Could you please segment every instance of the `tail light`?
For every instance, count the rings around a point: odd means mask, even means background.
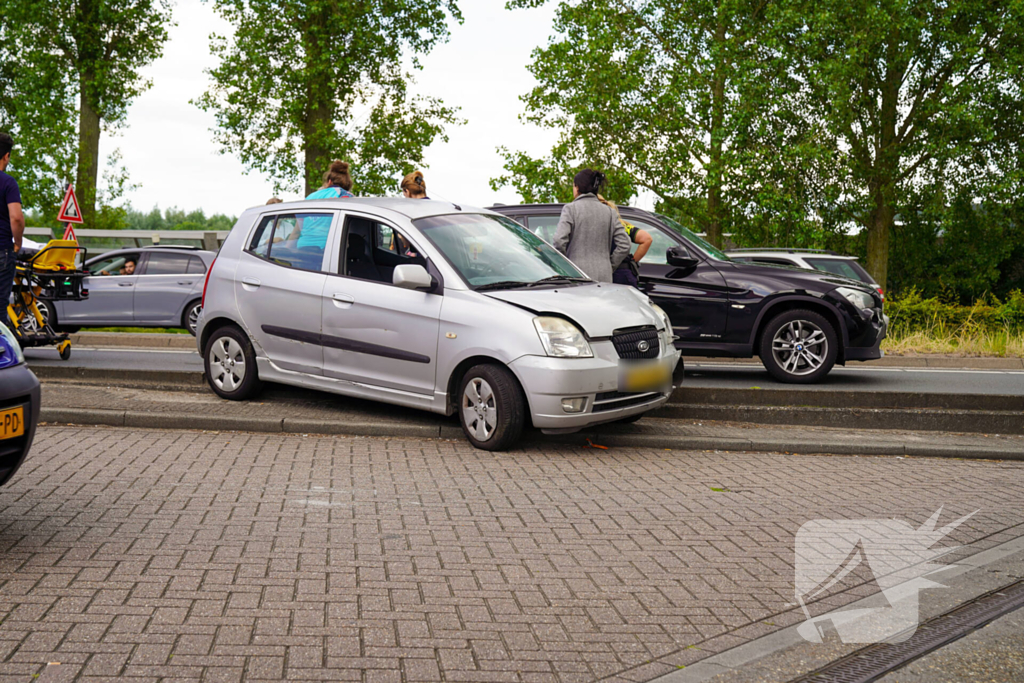
[[[885,297],[883,288],[881,287],[876,285],[876,289],[880,296],[883,302],[885,301]]]
[[[207,271],[206,276],[204,282],[201,305],[205,308],[205,299],[209,280],[216,262],[216,257],[215,257]]]

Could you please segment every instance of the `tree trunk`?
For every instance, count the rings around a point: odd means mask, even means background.
[[[899,175],[900,153],[897,135],[899,92],[903,76],[903,69],[897,61],[899,35],[893,34],[887,44],[886,67],[884,77],[880,85],[881,102],[879,116],[878,147],[869,188],[872,206],[866,226],[868,231],[867,248],[867,271],[883,289],[887,287],[887,274],[890,236],[894,223],[896,211],[896,179]]]
[[[723,126],[726,102],[725,93],[725,73],[724,61],[725,24],[721,14],[725,10],[719,5],[714,40],[720,48],[719,56],[714,68],[712,87],[712,99],[711,103],[709,163],[706,168],[708,186],[707,191],[707,225],[706,230],[707,240],[715,246],[721,248],[723,243],[722,226],[722,200],[721,193],[723,173],[722,164],[723,138]]]
[[[318,30],[329,23],[330,3],[321,3],[318,11],[312,14],[305,30],[306,66],[308,75],[306,114],[303,131],[305,191],[307,195],[321,188],[323,175],[328,169],[332,155],[325,142],[331,138],[334,112],[334,95],[330,67],[333,56],[326,37]]]
[[[88,96],[92,89],[93,75],[84,72],[81,76],[80,97],[80,108],[78,162],[75,190],[85,227],[89,228],[94,227],[99,161],[100,116],[91,103]]]

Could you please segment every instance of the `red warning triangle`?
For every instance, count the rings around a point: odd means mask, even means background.
[[[74,223],[82,224],[83,221],[77,199],[73,189],[73,186],[69,184],[57,218],[57,222]]]

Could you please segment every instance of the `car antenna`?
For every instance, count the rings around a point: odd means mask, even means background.
[[[458,211],[462,211],[461,206],[453,202],[452,203],[453,207]]]

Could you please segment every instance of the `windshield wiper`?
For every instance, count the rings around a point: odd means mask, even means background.
[[[544,284],[573,283],[590,282],[589,278],[584,278],[556,275],[538,280],[527,284],[526,287],[532,287]]]
[[[482,291],[502,289],[508,289],[518,287],[528,286],[531,283],[520,281],[499,281],[481,285],[474,288],[477,291]]]

